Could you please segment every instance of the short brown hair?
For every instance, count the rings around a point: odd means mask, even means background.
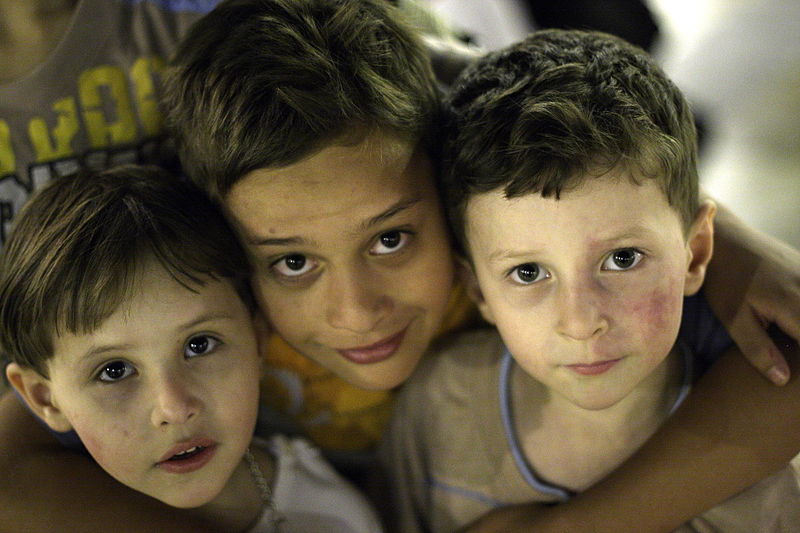
[[[137,275],[145,263],[155,259],[178,281],[191,290],[209,279],[229,279],[251,311],[255,307],[249,287],[249,270],[246,256],[219,208],[196,186],[155,167],[124,166],[98,173],[82,172],[76,175],[58,178],[37,192],[22,210],[0,259],[0,355],[23,366],[33,368],[46,377],[53,339],[63,333],[85,333],[95,329],[132,295]]]
[[[630,171],[634,179],[655,179],[671,205],[679,213],[686,229],[692,224],[698,205],[697,147],[694,120],[684,96],[644,51],[618,38],[598,32],[548,30],[536,32],[518,44],[490,54],[467,69],[455,83],[445,103],[446,132],[443,153],[442,192],[452,228],[462,252],[466,252],[464,211],[471,195],[502,189],[508,198],[534,193],[558,198],[561,192],[580,185],[581,181],[619,167]]]
[[[426,50],[394,6],[385,0],[227,0],[195,24],[181,44],[166,78],[166,114],[187,174],[215,198],[223,198],[237,180],[255,169],[290,165],[343,137],[367,133],[374,128],[389,130],[415,142],[427,135],[436,118],[440,102],[438,90]]]

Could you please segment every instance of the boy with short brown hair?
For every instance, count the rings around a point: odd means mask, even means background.
[[[600,32],[539,31],[520,43],[484,57],[458,79],[448,99],[442,185],[447,210],[470,276],[471,292],[485,319],[498,328],[461,335],[425,361],[400,395],[389,439],[402,531],[454,531],[496,508],[532,501],[560,503],[600,481],[639,448],[686,398],[692,384],[729,342],[720,327],[704,327],[691,299],[684,313],[684,297],[698,293],[712,254],[714,203],[698,200],[695,134],[691,111],[678,90],[642,50]],[[694,520],[727,531],[758,531],[798,527],[800,488],[790,467],[758,487]],[[685,326],[699,326],[715,348],[700,354],[678,334],[682,319]],[[742,511],[760,502],[760,512]]]

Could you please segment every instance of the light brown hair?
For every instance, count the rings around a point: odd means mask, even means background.
[[[228,279],[251,310],[255,308],[249,286],[249,270],[246,255],[218,207],[196,186],[155,167],[124,166],[98,173],[82,172],[76,175],[58,178],[38,191],[22,210],[0,259],[0,354],[3,358],[34,369],[47,378],[47,362],[52,356],[53,338],[64,333],[87,333],[95,329],[132,295],[137,276],[146,262],[156,260],[175,279],[191,290],[209,279]]]
[[[438,90],[426,50],[395,8],[385,0],[227,0],[193,26],[174,57],[166,79],[166,110],[169,127],[177,140],[180,156],[188,175],[215,198],[223,198],[237,180],[259,168],[288,166],[341,138],[354,142],[375,128],[388,130],[414,142],[424,139],[434,123],[439,107]]]

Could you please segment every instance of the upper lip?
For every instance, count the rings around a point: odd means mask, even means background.
[[[622,358],[613,358],[609,359],[601,360],[596,361],[582,362],[567,364],[566,366],[578,367],[583,366],[588,367],[592,366],[596,366],[608,363],[619,361]]]
[[[177,454],[181,453],[196,447],[200,447],[207,448],[215,445],[217,443],[208,437],[196,437],[176,444],[169,449],[157,462],[160,463],[168,460]]]
[[[343,352],[354,351],[366,351],[377,348],[394,340],[398,336],[404,333],[407,328],[407,326],[398,331],[378,341],[371,344],[362,346],[346,348],[340,348],[339,351],[345,351]]]

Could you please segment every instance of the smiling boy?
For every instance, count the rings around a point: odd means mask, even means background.
[[[448,101],[442,189],[456,239],[464,256],[474,299],[484,317],[498,329],[463,334],[424,362],[399,397],[388,443],[402,531],[454,531],[492,509],[530,501],[563,502],[601,480],[638,449],[685,399],[694,380],[711,363],[679,337],[680,324],[699,321],[693,305],[683,312],[684,298],[699,291],[712,255],[714,203],[698,200],[695,133],[690,110],[678,91],[645,53],[615,38],[598,33],[542,31],[507,49],[486,56],[459,78]],[[758,487],[696,519],[727,531],[764,531],[774,526],[797,527],[800,488],[790,467]],[[701,326],[702,334],[720,349],[726,342],[718,327]],[[759,513],[741,513],[742,500],[762,504]]]
[[[452,264],[448,254],[449,242],[434,183],[432,165],[423,151],[396,135],[375,132],[353,143],[328,145],[304,160],[284,167],[256,169],[242,177],[225,196],[225,205],[253,259],[255,294],[273,325],[291,346],[352,384],[365,389],[384,390],[396,387],[410,375],[443,321],[452,282]]]

